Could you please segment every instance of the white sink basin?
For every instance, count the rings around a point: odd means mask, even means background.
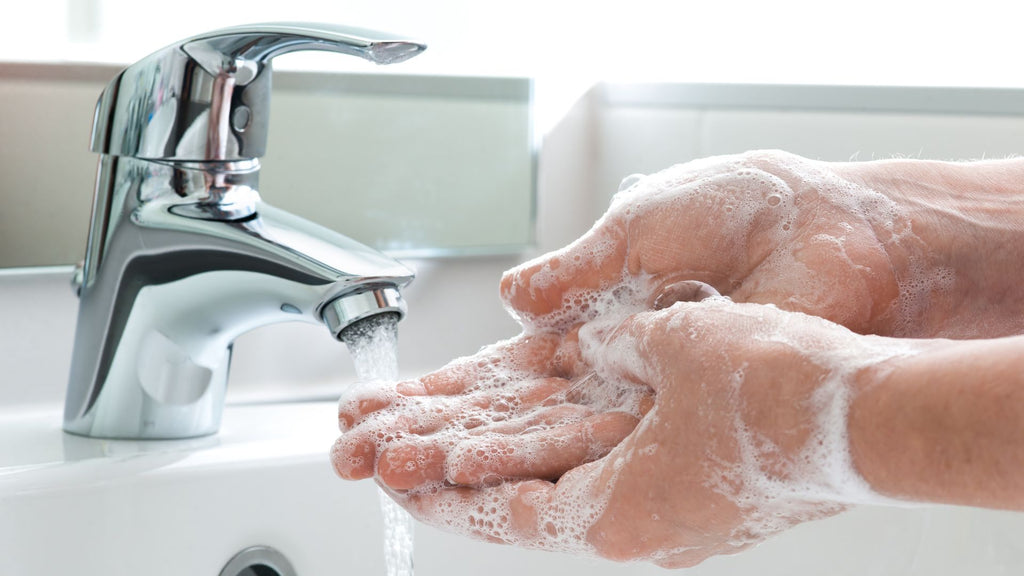
[[[252,545],[269,545],[284,553],[299,574],[384,573],[378,501],[373,483],[344,483],[333,476],[327,455],[335,435],[333,402],[228,408],[220,435],[185,441],[145,442],[95,440],[67,435],[60,430],[60,412],[41,412],[6,416],[0,426],[0,435],[18,442],[5,442],[0,455],[0,574],[131,574],[216,574],[237,552]]]
[[[59,409],[0,413],[0,568],[0,574],[23,576],[73,574],[81,576],[160,575],[215,576],[236,553],[254,545],[269,545],[284,554],[299,576],[384,576],[383,531],[376,488],[372,482],[345,483],[334,476],[327,455],[336,434],[334,402],[228,406],[219,435],[187,441],[142,442],[94,440],[63,434]],[[686,574],[709,575],[907,575],[1018,574],[1024,564],[1024,515],[952,508],[892,509],[862,508],[828,520],[803,525],[741,555],[710,560]],[[473,542],[419,525],[416,534],[416,573],[421,576],[518,576],[522,574],[665,575],[664,570],[648,565],[626,565]]]

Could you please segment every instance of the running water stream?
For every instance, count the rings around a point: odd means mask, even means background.
[[[371,382],[375,381],[392,382],[398,379],[397,350],[397,314],[384,313],[361,321],[345,329],[340,336],[349,349],[354,361],[357,378],[360,382]],[[413,576],[413,532],[414,522],[411,516],[388,496],[382,489],[379,494],[384,523],[384,548],[387,576]]]

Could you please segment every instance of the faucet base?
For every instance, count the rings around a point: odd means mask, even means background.
[[[211,369],[197,365],[182,355],[169,340],[157,333],[144,337],[137,374],[111,373],[111,377],[119,379],[122,385],[105,387],[100,398],[86,414],[76,418],[65,415],[64,428],[65,432],[81,436],[112,439],[165,440],[199,437],[214,434],[219,430],[226,392],[230,361],[231,349],[227,350],[216,367]]]

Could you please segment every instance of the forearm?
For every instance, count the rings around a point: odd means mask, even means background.
[[[895,225],[895,233],[886,241],[888,255],[903,292],[918,292],[902,296],[928,302],[928,309],[920,314],[912,335],[957,338],[987,338],[1024,333],[1024,315],[1007,313],[1024,309],[1024,214],[1024,159],[973,162],[950,162],[903,160],[833,164],[839,176],[866,186],[891,198],[900,207],[900,214],[895,223],[879,221],[876,232],[882,238],[891,233],[885,227]]]
[[[852,458],[857,471],[878,493],[902,499],[1005,509],[1024,509],[1024,337],[961,342],[933,341],[922,343],[923,351],[914,356],[891,360],[882,366],[861,372],[854,383],[854,394],[849,410],[848,429]]]

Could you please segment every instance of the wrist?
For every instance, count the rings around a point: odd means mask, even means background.
[[[904,360],[900,358],[891,358],[876,364],[865,366],[852,375],[849,382],[850,397],[846,415],[846,425],[848,449],[853,470],[874,492],[886,497],[914,500],[917,495],[905,489],[906,473],[901,462],[920,459],[921,442],[911,437],[901,428],[908,423],[903,415],[893,413],[899,409],[892,401],[894,396],[889,378]],[[885,449],[891,438],[897,443],[891,444],[891,449]]]
[[[853,380],[847,427],[852,465],[861,478],[878,494],[904,500],[1013,509],[1024,509],[1024,357],[1019,353],[1024,346],[1024,337],[972,341],[910,340],[917,353],[901,356],[860,370]]]

